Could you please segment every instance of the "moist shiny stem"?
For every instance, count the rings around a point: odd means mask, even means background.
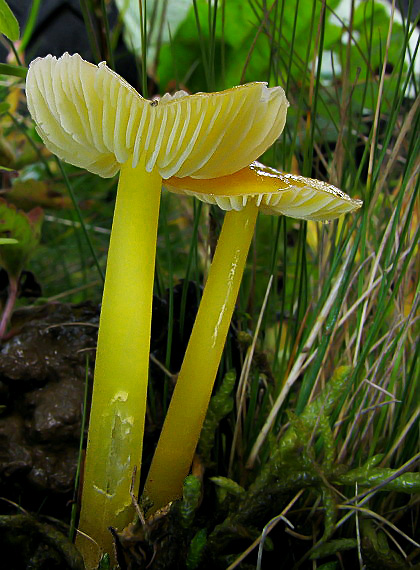
[[[129,491],[134,468],[138,468],[134,490],[137,494],[141,461],[147,390],[153,286],[158,218],[161,189],[161,178],[157,172],[147,173],[142,161],[133,170],[130,159],[121,169],[110,242],[100,320],[84,477],[79,530],[91,537],[104,552],[113,553],[110,525],[121,531],[135,516]],[[79,533],[77,543],[84,556],[86,568],[97,568],[98,548]]]
[[[161,434],[147,479],[144,494],[146,498],[153,502],[152,512],[156,510],[182,495],[183,482],[189,471],[209,402],[236,301],[255,225],[258,209],[254,201],[250,201],[242,211],[231,211],[226,214],[196,319]]]

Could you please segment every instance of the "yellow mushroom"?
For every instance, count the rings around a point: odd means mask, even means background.
[[[147,479],[144,494],[153,504],[153,511],[181,496],[183,482],[188,473],[206,413],[236,301],[245,264],[253,233],[258,211],[274,215],[285,215],[307,220],[328,221],[359,208],[363,202],[354,200],[337,188],[324,182],[278,171],[257,162],[231,175],[209,180],[200,180],[171,178],[165,182],[165,187],[170,191],[194,196],[205,202],[218,205],[227,211],[199,308],[197,316]]]
[[[28,107],[40,135],[48,149],[67,162],[86,169],[103,177],[110,177],[120,172],[108,257],[101,313],[79,529],[96,541],[103,550],[112,552],[112,539],[107,527],[122,529],[134,516],[129,490],[133,471],[137,466],[137,483],[141,459],[147,389],[152,299],[158,215],[162,180],[172,176],[202,179],[223,176],[244,168],[264,152],[279,137],[284,125],[288,103],[282,87],[269,88],[263,83],[252,83],[217,93],[188,95],[184,92],[163,96],[158,103],[145,100],[123,79],[102,63],[95,67],[77,55],[64,54],[60,59],[50,56],[34,60],[29,67],[26,88]],[[97,558],[89,542],[81,545],[87,567],[95,566]]]

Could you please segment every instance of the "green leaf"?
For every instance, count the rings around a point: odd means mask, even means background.
[[[0,239],[11,239],[16,240],[20,243],[10,243],[3,245],[0,249],[0,264],[7,272],[10,278],[18,279],[21,272],[35,248],[39,245],[40,233],[43,217],[43,211],[39,206],[27,213],[16,209],[16,207],[8,204],[5,200],[0,199]]]
[[[332,561],[324,564],[321,565],[323,566],[318,566],[318,570],[336,570],[338,565],[338,562],[334,561]]]
[[[98,570],[110,570],[111,568],[110,557],[108,553],[104,553],[101,558],[98,566]]]
[[[0,0],[0,32],[2,33],[12,41],[17,41],[20,36],[19,25],[13,13],[9,7],[5,0]]]
[[[0,238],[0,245],[8,245],[15,244],[19,243],[16,239],[12,238]]]
[[[5,75],[15,76],[17,77],[26,78],[28,68],[21,66],[12,65],[8,64],[0,63],[0,74]],[[2,1],[4,0],[0,0],[0,4]]]
[[[379,82],[383,64],[385,44],[390,24],[390,7],[376,2],[363,2],[358,5],[354,12],[353,33],[355,40],[351,43],[350,51],[343,49],[342,38],[339,38],[332,48],[336,53],[343,70],[347,68],[347,57],[350,57],[349,76],[348,81],[355,86],[352,92],[352,106],[363,104],[364,108],[375,109],[379,92]],[[391,69],[398,68],[401,56],[401,48],[404,44],[404,27],[397,21],[393,21],[392,26],[391,39],[387,53],[387,62]],[[384,112],[390,112],[393,98],[398,86],[397,74],[389,73],[385,78],[382,101],[382,108]],[[407,63],[404,63],[403,72],[407,71]],[[365,94],[366,82],[369,88]],[[400,83],[400,88],[404,85],[404,81]]]
[[[342,538],[332,540],[321,545],[311,554],[310,558],[314,560],[334,555],[338,552],[340,552],[357,548],[357,540],[353,538]]]
[[[172,0],[171,2],[163,3],[155,3],[151,2],[145,3],[147,27],[147,62],[148,66],[152,65],[156,57],[156,53],[161,44],[168,44],[170,40],[170,35],[174,36],[178,28],[185,18],[192,5],[192,0]],[[140,24],[141,21],[139,4],[138,0],[116,0],[116,4],[124,23],[124,40],[128,49],[138,56],[140,55],[142,50]]]
[[[183,487],[183,500],[180,502],[179,511],[181,515],[181,523],[184,528],[190,527],[193,521],[195,514],[200,502],[201,494],[201,482],[199,478],[193,475],[188,475],[185,480]]]
[[[226,477],[220,476],[210,477],[210,480],[219,487],[225,490],[229,493],[236,496],[240,496],[245,493],[245,489],[233,480]]]
[[[9,110],[10,106],[8,102],[4,101],[3,100],[0,104],[0,115],[4,114],[5,113]],[[1,169],[1,165],[0,167]]]
[[[64,187],[56,184],[53,185],[50,181],[38,180],[22,176],[12,180],[12,189],[8,191],[7,198],[9,202],[26,211],[36,206],[40,206],[44,208],[55,209],[71,208],[71,201],[69,197],[65,195]]]
[[[236,379],[236,375],[234,371],[229,371],[225,376],[222,383],[217,392],[211,399],[201,433],[198,449],[199,454],[205,464],[211,463],[211,452],[214,446],[217,428],[220,422],[226,415],[230,413],[233,408],[234,404],[233,398],[231,394],[234,388]]]
[[[195,570],[199,565],[203,551],[207,541],[207,534],[206,529],[200,529],[195,535],[191,541],[188,552],[186,562],[186,566],[187,570]]]
[[[354,469],[338,476],[337,481],[341,484],[353,486],[356,482],[359,486],[366,487],[370,487],[378,485],[383,485],[377,490],[384,491],[394,491],[417,494],[420,493],[420,473],[416,472],[407,472],[402,474],[398,474],[398,469],[384,468],[376,468],[366,469],[366,466]]]

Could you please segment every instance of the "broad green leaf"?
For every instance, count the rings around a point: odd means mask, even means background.
[[[157,49],[160,43],[165,44],[169,43],[170,39],[170,35],[174,36],[179,26],[185,18],[188,11],[192,5],[192,0],[167,0],[167,2],[151,2],[145,3],[147,26],[147,60],[148,66],[154,62]],[[140,24],[141,20],[138,0],[116,0],[116,4],[119,10],[125,26],[124,33],[124,40],[129,50],[133,51],[136,56],[140,57],[142,48],[141,43],[141,37]]]
[[[20,34],[19,29],[19,25],[13,13],[9,7],[5,0],[0,0],[0,33],[2,33],[12,41],[18,41]]]
[[[276,54],[276,63],[279,67],[278,77],[286,77],[290,55],[290,48],[294,32],[296,36],[293,49],[291,72],[300,82],[304,76],[310,72],[304,64],[310,41],[310,60],[312,60],[316,41],[316,34],[311,34],[313,0],[291,0],[283,12],[282,18],[281,33],[271,45],[266,33],[259,33],[260,26],[265,16],[262,10],[251,3],[240,0],[231,0],[225,3],[223,20],[220,5],[217,13],[215,30],[210,32],[209,23],[209,2],[205,0],[196,0],[196,9],[200,23],[200,34],[197,29],[195,10],[191,8],[175,34],[172,34],[172,44],[163,45],[159,55],[158,76],[163,90],[173,87],[175,78],[181,84],[188,78],[188,88],[192,91],[201,90],[204,83],[204,68],[200,36],[201,32],[206,56],[210,57],[210,45],[214,43],[215,84],[210,89],[220,89],[238,84],[242,78],[243,82],[266,81],[270,74],[270,50]],[[327,20],[325,24],[324,45],[328,47],[338,41],[342,28]],[[267,27],[272,31],[278,24],[279,15],[274,9],[269,11]],[[318,23],[322,4],[317,2],[314,21]],[[339,0],[330,0],[328,4],[330,11],[337,6]],[[222,71],[221,57],[224,52],[224,66]],[[296,5],[298,9],[295,23]],[[242,76],[246,64],[246,74]]]
[[[0,199],[0,239],[11,239],[16,240],[20,243],[10,243],[3,245],[0,249],[0,264],[7,272],[10,278],[18,279],[20,274],[32,253],[39,244],[41,227],[43,218],[43,211],[39,206],[27,213],[16,209],[16,207],[8,204],[5,200]]]

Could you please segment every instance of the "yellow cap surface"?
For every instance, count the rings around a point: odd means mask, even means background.
[[[288,103],[282,87],[268,88],[265,83],[252,83],[216,93],[199,93],[192,96],[180,91],[173,96],[166,95],[159,101],[149,101],[143,98],[120,76],[108,68],[104,62],[96,66],[85,61],[77,54],[71,56],[67,53],[58,59],[50,55],[33,61],[30,65],[27,77],[26,90],[29,110],[37,125],[37,130],[48,149],[65,161],[105,177],[112,177],[127,160],[132,160],[133,168],[138,164],[140,156],[144,155],[146,171],[151,172],[156,166],[162,178],[177,177],[209,178],[227,175],[243,168],[261,155],[280,135],[284,127]]]
[[[362,202],[351,198],[341,190],[330,184],[314,179],[278,171],[255,161],[249,166],[233,174],[209,180],[196,180],[192,178],[171,178],[164,183],[166,189],[172,192],[194,196],[203,201],[212,204],[216,204],[224,210],[242,210],[249,200],[255,200],[259,208],[263,213],[275,215],[284,215],[296,218],[317,221],[330,221],[345,213],[361,208]]]

